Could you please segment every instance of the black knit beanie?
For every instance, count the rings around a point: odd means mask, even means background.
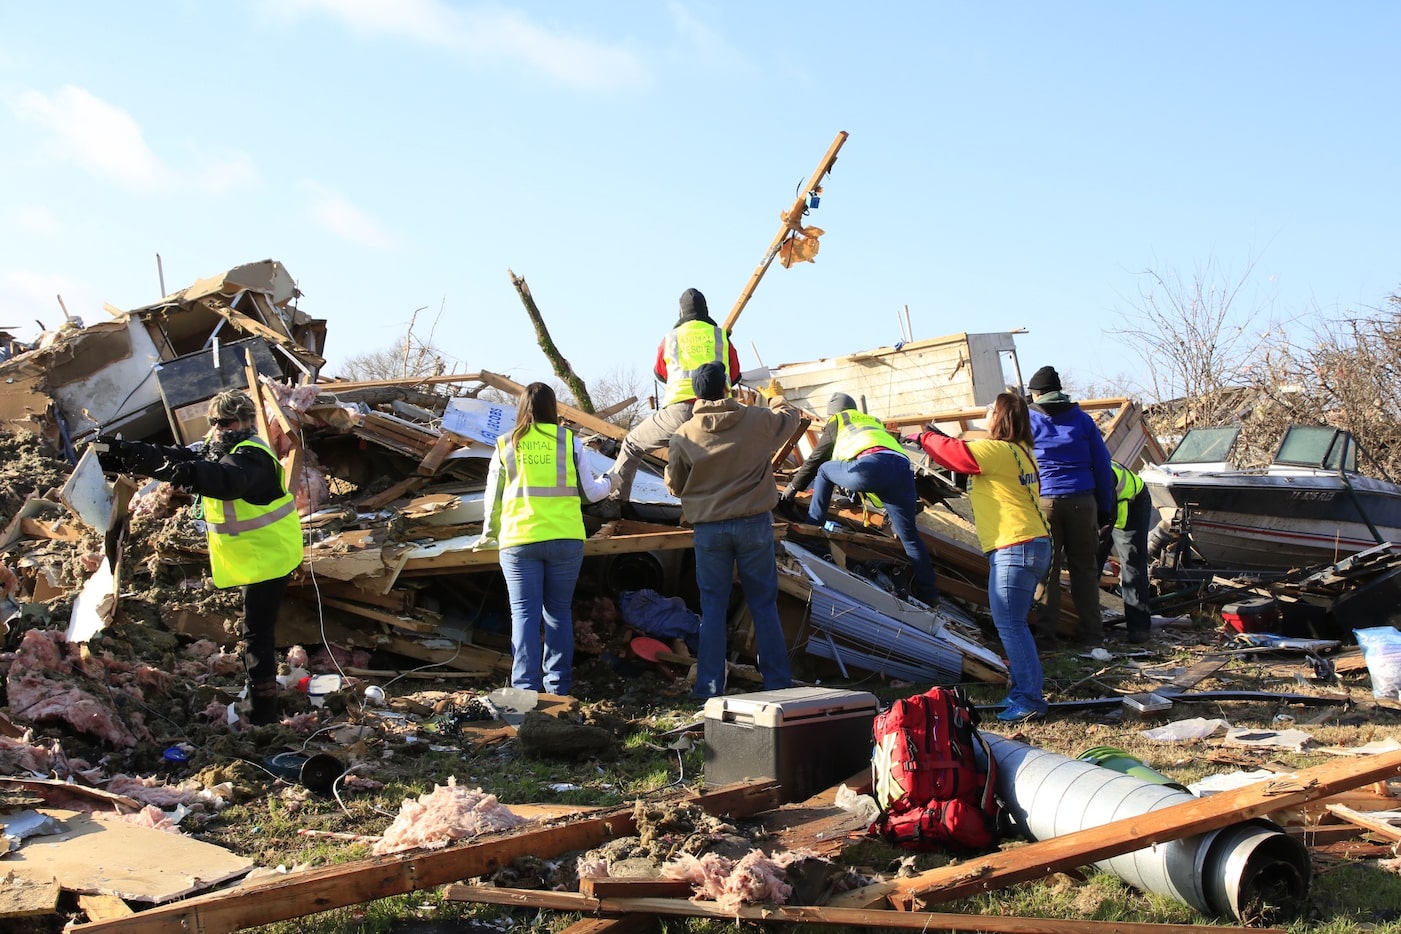
[[[1040,394],[1062,390],[1062,385],[1057,371],[1052,366],[1044,366],[1035,372],[1028,383],[1028,387],[1033,393]]]

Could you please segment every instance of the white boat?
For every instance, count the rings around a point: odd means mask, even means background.
[[[1179,524],[1193,550],[1209,567],[1225,569],[1285,570],[1327,564],[1385,542],[1401,542],[1401,484],[1364,476],[1356,470],[1357,444],[1350,432],[1325,426],[1297,425],[1289,427],[1271,463],[1263,468],[1239,469],[1230,462],[1239,428],[1194,429],[1188,432],[1165,463],[1140,470],[1156,506]]]

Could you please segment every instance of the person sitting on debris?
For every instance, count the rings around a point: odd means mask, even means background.
[[[609,477],[595,478],[576,434],[558,423],[556,393],[545,383],[532,382],[521,393],[514,430],[498,438],[489,466],[485,489],[486,519],[478,549],[500,548],[499,563],[506,581],[512,616],[512,687],[566,696],[571,689],[574,642],[571,602],[582,563],[585,531],[582,519],[580,493],[591,502],[605,498],[613,488]],[[544,625],[543,657],[541,634]]]
[[[1148,487],[1137,474],[1115,461],[1110,461],[1116,480],[1116,512],[1113,524],[1101,528],[1097,563],[1102,568],[1112,548],[1120,564],[1120,586],[1124,607],[1127,642],[1135,644],[1146,644],[1151,634],[1150,585],[1148,566],[1148,538],[1150,530],[1157,522]]]
[[[1103,640],[1099,582],[1102,563],[1095,563],[1099,547],[1099,528],[1113,521],[1115,481],[1109,454],[1096,422],[1063,392],[1059,375],[1053,367],[1045,366],[1036,371],[1027,385],[1033,396],[1031,419],[1036,454],[1041,473],[1041,506],[1050,524],[1053,541],[1052,568],[1038,612],[1038,633],[1044,641],[1054,640],[1058,627],[1061,601],[1060,568],[1068,566],[1071,592],[1078,616],[1077,640],[1094,646]]]
[[[909,457],[877,418],[860,411],[852,397],[839,391],[830,397],[827,408],[828,419],[812,452],[783,491],[779,511],[790,513],[796,493],[813,484],[807,516],[809,524],[822,525],[835,485],[854,493],[868,493],[878,497],[913,568],[913,597],[933,607],[939,600],[936,574],[915,522],[920,509]]]
[[[697,584],[700,592],[701,618],[695,698],[701,700],[724,694],[726,675],[726,634],[732,585],[737,567],[743,594],[752,615],[764,690],[775,690],[791,687],[791,671],[777,606],[778,582],[771,514],[778,499],[772,464],[773,455],[795,432],[802,415],[775,390],[769,397],[769,409],[744,405],[729,396],[729,383],[723,365],[712,361],[699,367],[692,380],[697,396],[692,415],[670,438],[665,479],[668,489],[682,500],[683,515],[694,527]]]
[[[610,473],[617,477],[614,509],[608,511],[607,516],[614,519],[620,514],[621,504],[629,499],[636,473],[645,454],[665,447],[676,430],[690,418],[696,397],[693,381],[698,368],[708,362],[720,363],[726,370],[728,387],[739,381],[740,370],[737,352],[730,342],[728,333],[710,317],[705,297],[699,290],[690,287],[679,297],[680,315],[675,325],[660,342],[654,369],[655,378],[665,383],[665,390],[657,410],[629,431],[623,440],[617,461]]]
[[[1047,706],[1043,692],[1043,672],[1034,639],[1027,620],[1037,586],[1046,575],[1051,559],[1050,526],[1039,505],[1039,479],[1027,404],[1019,394],[1007,392],[997,395],[988,418],[988,438],[966,442],[946,435],[936,427],[903,440],[918,447],[942,467],[971,476],[969,493],[979,542],[989,561],[989,606],[1009,664],[1009,692],[998,719],[1008,723],[1046,715]]]
[[[104,469],[163,480],[199,496],[198,507],[205,521],[213,583],[220,588],[242,586],[244,615],[242,621],[243,657],[250,684],[250,723],[264,726],[279,721],[275,625],[291,574],[303,561],[303,541],[300,519],[280,462],[266,442],[257,436],[255,402],[244,391],[230,390],[215,395],[208,407],[209,430],[201,449],[130,442],[101,434],[96,440],[99,461]]]

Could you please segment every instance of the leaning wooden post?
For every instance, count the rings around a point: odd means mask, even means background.
[[[752,296],[759,282],[778,253],[784,241],[794,228],[797,218],[801,217],[809,193],[818,190],[825,175],[830,172],[838,153],[848,136],[847,131],[839,131],[823,158],[792,206],[783,216],[783,223],[761,261],[753,272],[724,323],[725,330],[731,330],[737,319]]]

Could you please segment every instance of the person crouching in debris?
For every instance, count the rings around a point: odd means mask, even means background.
[[[777,606],[778,582],[771,513],[779,500],[771,463],[775,452],[794,434],[802,415],[777,392],[769,396],[769,409],[742,404],[729,397],[729,385],[723,365],[712,361],[699,367],[692,379],[698,397],[691,417],[670,438],[665,479],[668,490],[681,499],[684,516],[693,524],[697,580],[702,612],[694,698],[701,700],[724,694],[726,675],[726,630],[735,567],[753,620],[764,690],[776,690],[791,687],[791,671]]]
[[[254,726],[275,723],[279,719],[275,626],[290,575],[304,560],[301,522],[279,460],[265,441],[255,435],[256,413],[253,401],[244,391],[232,390],[215,395],[208,407],[210,430],[201,449],[130,442],[104,435],[97,438],[99,461],[104,469],[163,480],[199,496],[197,511],[205,521],[213,583],[220,588],[242,586],[244,659],[250,684],[250,721]]]
[[[571,604],[582,561],[585,536],[579,493],[592,502],[605,498],[613,488],[609,477],[595,478],[575,433],[558,424],[557,403],[553,390],[546,384],[534,382],[526,386],[519,403],[515,429],[498,438],[488,469],[485,493],[487,513],[481,540],[474,550],[500,548],[499,563],[506,581],[512,616],[512,687],[566,695],[571,690],[574,641]],[[543,658],[541,638],[542,619],[544,627]]]
[[[1009,692],[1003,709],[996,718],[1011,723],[1045,715],[1048,707],[1043,694],[1043,672],[1028,618],[1037,586],[1049,570],[1051,555],[1050,527],[1039,503],[1039,477],[1028,406],[1018,394],[1006,392],[997,395],[988,418],[988,439],[967,442],[947,436],[936,428],[902,439],[945,468],[971,476],[969,493],[979,542],[989,561],[989,606],[1009,664]]]
[[[709,316],[705,297],[699,290],[691,288],[683,292],[679,300],[680,314],[675,326],[664,337],[659,347],[654,368],[654,376],[666,385],[657,410],[629,431],[623,440],[617,461],[610,473],[616,477],[616,508],[607,511],[607,518],[620,516],[621,504],[629,499],[636,473],[645,453],[666,447],[674,432],[691,417],[696,395],[693,380],[698,368],[711,361],[725,366],[729,386],[739,381],[740,371],[737,352],[730,342],[728,333]]]
[[[879,419],[860,411],[852,397],[839,391],[830,397],[827,408],[828,419],[810,456],[803,463],[781,495],[781,513],[792,509],[795,494],[813,484],[807,519],[810,524],[822,525],[836,485],[854,493],[867,493],[878,497],[913,568],[913,597],[932,607],[939,599],[936,574],[916,524],[919,507],[910,460],[894,436],[887,432]]]

